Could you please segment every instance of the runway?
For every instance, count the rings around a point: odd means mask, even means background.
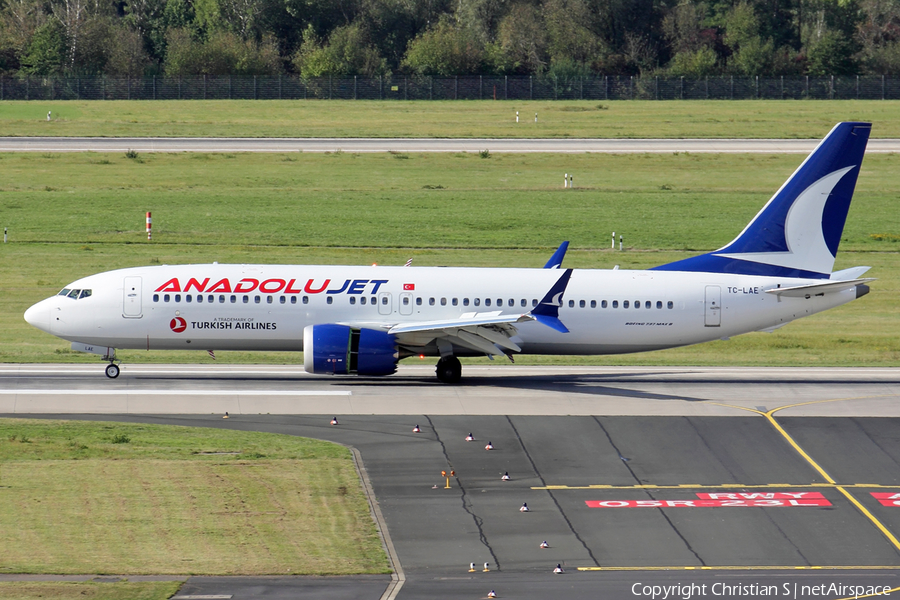
[[[358,449],[396,556],[399,578],[387,589],[376,579],[342,579],[326,589],[308,579],[190,578],[181,595],[230,595],[234,598],[483,598],[493,588],[500,598],[650,598],[654,586],[697,585],[690,597],[741,598],[773,595],[801,598],[847,598],[839,592],[855,585],[900,588],[900,507],[885,498],[900,493],[899,369],[817,369],[464,367],[465,386],[433,384],[430,366],[405,367],[393,378],[361,380],[306,376],[299,367],[126,366],[118,380],[106,380],[99,366],[5,365],[0,368],[0,412],[12,416],[62,416],[269,431],[332,440]],[[121,414],[124,400],[113,392],[94,405],[88,391],[118,390],[145,413]],[[222,420],[223,408],[244,400],[243,389],[254,407]],[[439,474],[443,468],[457,471],[447,490]],[[262,409],[287,408],[294,402],[303,409],[277,415]],[[222,396],[215,406],[217,390],[237,390],[237,396]],[[557,563],[565,567],[562,576],[550,572]],[[149,389],[172,393],[142,396]],[[170,411],[177,403],[191,410]]]
[[[124,152],[131,150],[142,152],[341,152],[358,153],[408,152],[460,152],[475,153],[485,150],[495,153],[663,153],[681,152],[704,153],[786,153],[809,154],[820,140],[788,139],[495,139],[335,138],[100,138],[72,137],[0,137],[0,152]],[[866,153],[900,152],[900,139],[869,139]]]

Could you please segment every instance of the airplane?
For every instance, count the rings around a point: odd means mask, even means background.
[[[71,342],[73,349],[101,355],[107,361],[106,376],[119,376],[115,349],[182,350],[303,351],[305,371],[315,374],[378,376],[395,374],[399,360],[414,356],[437,356],[436,376],[443,383],[458,383],[462,373],[459,357],[527,354],[594,355],[641,352],[695,344],[756,331],[772,331],[794,320],[842,305],[868,294],[870,278],[862,278],[869,266],[832,271],[872,124],[845,121],[836,125],[734,240],[718,250],[645,270],[560,269],[568,243],[564,243],[543,268],[483,268],[205,264],[124,268],[81,278],[25,311],[24,319],[36,328]]]

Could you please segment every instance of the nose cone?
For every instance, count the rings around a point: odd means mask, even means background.
[[[50,333],[50,304],[49,300],[44,300],[30,307],[24,314],[24,319],[31,325],[45,332]]]

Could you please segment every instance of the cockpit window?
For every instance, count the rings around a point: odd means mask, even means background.
[[[84,289],[86,290],[82,290],[79,299],[84,298],[90,297],[92,293],[92,290],[88,289]]]
[[[68,296],[71,290],[67,288],[65,288],[58,293],[58,295],[63,296]]]
[[[81,290],[71,290],[69,294],[68,293],[68,297],[75,299],[77,299]]]

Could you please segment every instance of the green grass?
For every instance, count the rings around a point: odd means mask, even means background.
[[[291,436],[209,429],[149,425],[3,419],[0,428],[0,573],[109,574],[209,574],[226,575],[386,573],[389,568],[348,450],[335,444]]]
[[[572,101],[251,101],[233,100],[213,101],[0,101],[0,131],[7,136],[93,136],[116,137],[140,136],[191,137],[457,137],[652,138],[724,138],[735,137],[764,138],[821,138],[837,121],[856,120],[873,121],[873,137],[900,137],[900,102],[894,101]],[[46,122],[46,111],[52,110],[54,120]],[[522,115],[520,124],[515,122],[515,111]]]
[[[182,584],[178,582],[124,582],[86,582],[0,582],[0,600],[70,600],[74,599],[89,600],[165,600],[174,595]]]
[[[97,361],[96,357],[70,352],[67,343],[29,327],[21,317],[25,309],[78,277],[119,267],[185,263],[401,264],[411,256],[415,265],[541,266],[562,239],[573,243],[565,264],[581,268],[646,268],[716,248],[733,239],[803,159],[794,155],[496,155],[484,160],[473,154],[410,154],[400,161],[392,154],[327,154],[148,155],[135,159],[89,154],[0,154],[0,225],[10,226],[10,243],[0,246],[0,325],[4,333],[0,362]],[[900,365],[900,325],[895,317],[900,276],[900,223],[896,201],[900,178],[893,155],[867,156],[847,222],[836,269],[862,264],[874,266],[872,293],[861,301],[800,321],[771,334],[755,334],[696,347],[622,357],[522,357],[517,361],[573,364],[721,364]],[[209,362],[204,352],[121,352],[125,362]],[[297,354],[217,352],[219,362],[301,363]],[[614,230],[625,237],[626,253],[609,251],[609,234]],[[144,212],[153,210],[154,241],[146,242]],[[564,190],[560,182],[562,172],[574,173],[576,190]]]

